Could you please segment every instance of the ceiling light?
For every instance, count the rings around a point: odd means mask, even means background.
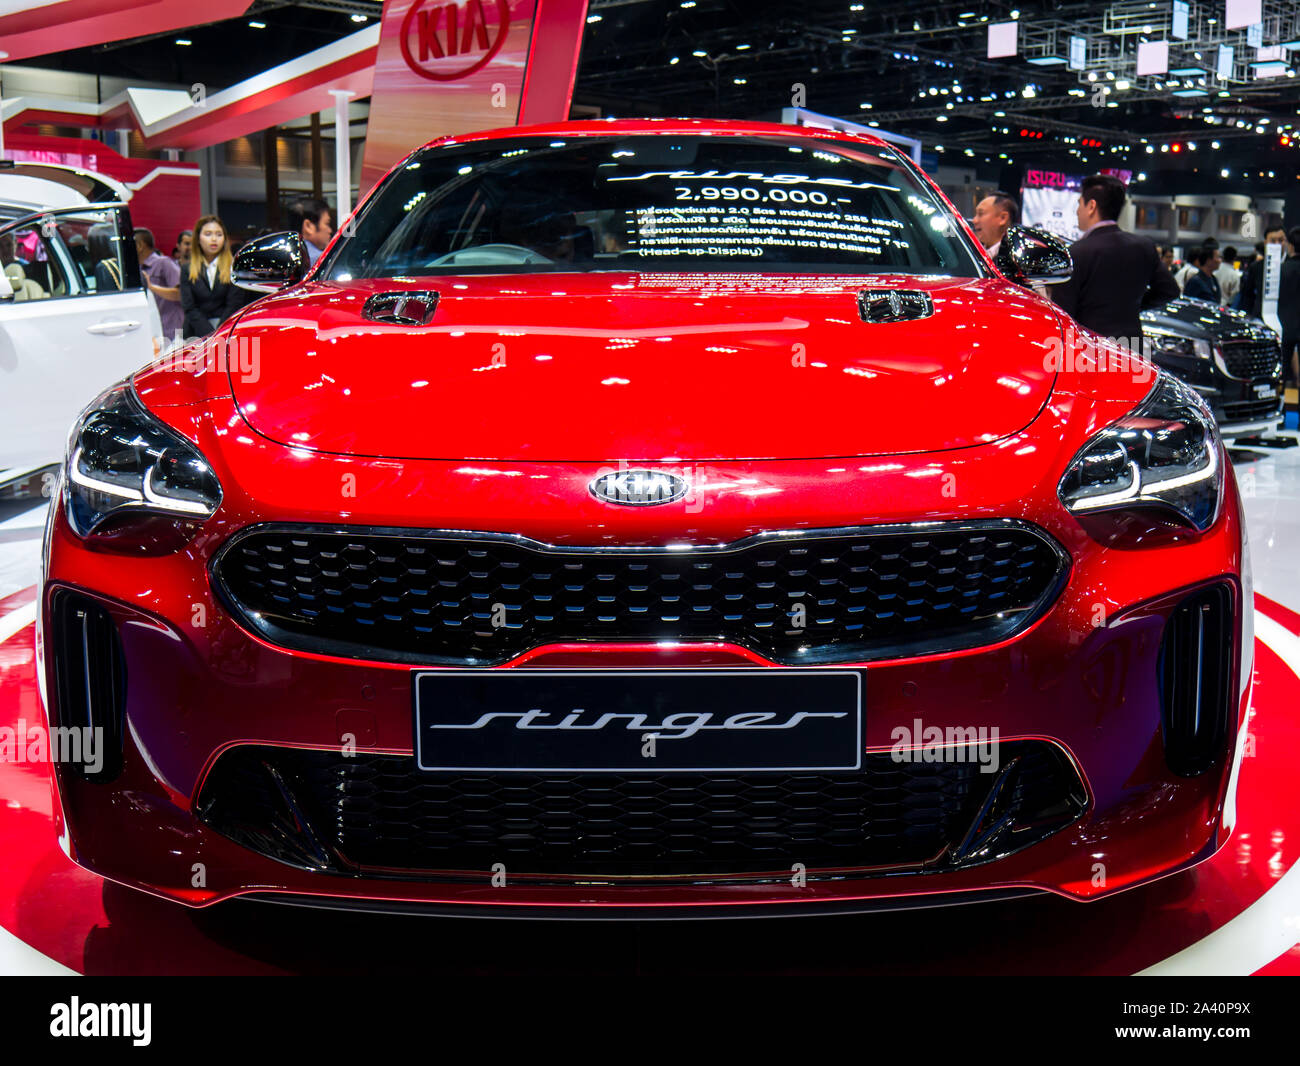
[[[260,21],[250,21],[247,27],[260,30],[267,28],[267,24]]]

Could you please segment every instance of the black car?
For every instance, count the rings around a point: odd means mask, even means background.
[[[1284,420],[1283,373],[1280,339],[1274,331],[1252,316],[1196,299],[1181,297],[1159,308],[1142,311],[1141,318],[1150,356],[1155,363],[1194,387],[1210,405],[1223,437],[1241,437],[1269,433],[1281,428]]]

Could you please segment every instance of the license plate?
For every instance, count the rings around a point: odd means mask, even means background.
[[[415,672],[413,682],[415,751],[418,768],[429,771],[560,772],[710,772],[848,770],[861,768],[863,741],[863,676],[859,671],[754,669],[711,670],[448,670]]]
[[[1276,388],[1272,385],[1255,385],[1254,389],[1258,398],[1272,398],[1277,395]]]

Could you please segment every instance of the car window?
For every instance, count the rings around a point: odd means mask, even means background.
[[[338,279],[478,272],[525,272],[567,270],[768,270],[849,274],[885,272],[979,276],[982,269],[955,216],[893,148],[805,137],[655,135],[612,137],[525,137],[433,147],[419,152],[396,171],[360,213],[354,235],[337,245],[323,270]]]
[[[89,293],[135,290],[142,288],[132,232],[122,228],[120,210],[87,211],[70,216],[59,216],[58,233],[78,274],[83,290]]]
[[[55,299],[142,289],[132,233],[122,208],[58,210],[0,229],[0,262],[15,292],[15,300]]]
[[[75,279],[70,276],[66,260],[60,255],[57,240],[57,233],[49,226],[37,221],[11,229],[0,235],[0,262],[13,290],[15,302],[62,298],[80,293]]]

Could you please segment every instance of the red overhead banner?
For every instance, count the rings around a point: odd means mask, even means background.
[[[0,59],[11,61],[141,36],[164,33],[190,26],[232,18],[240,15],[251,6],[251,0],[207,0],[200,6],[189,0],[10,0],[0,4],[0,53]]]
[[[361,182],[363,192],[412,149],[436,137],[524,123],[561,121],[567,118],[588,0],[385,0]]]

